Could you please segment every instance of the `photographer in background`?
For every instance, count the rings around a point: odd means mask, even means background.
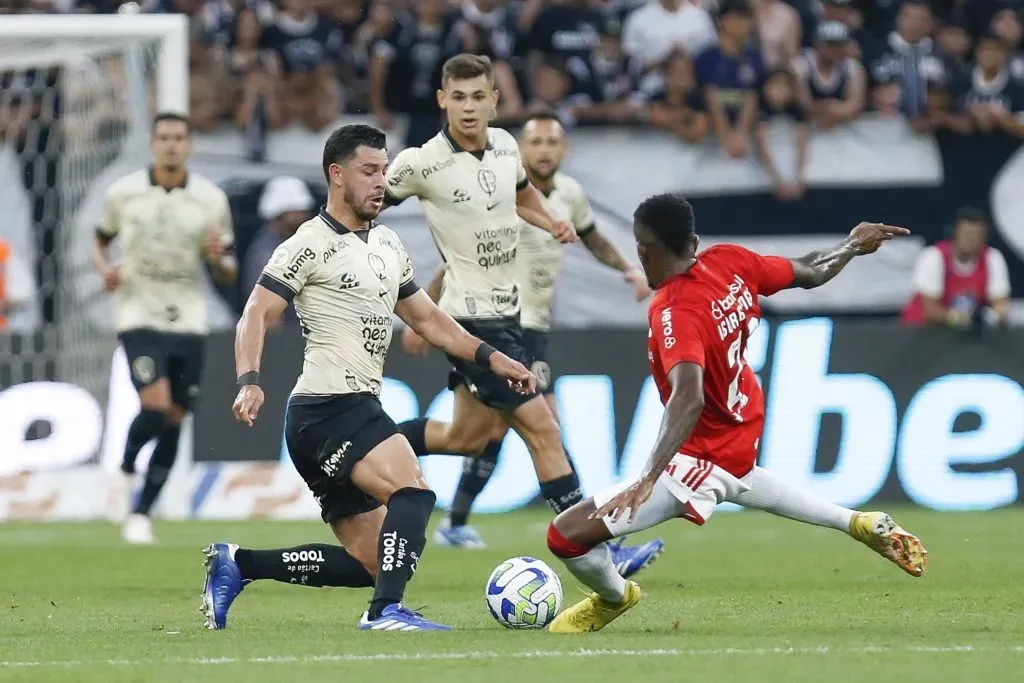
[[[996,249],[987,245],[987,221],[983,211],[971,208],[962,208],[958,213],[951,238],[929,247],[923,251],[915,267],[914,282],[916,293],[904,309],[901,319],[905,325],[945,325],[956,328],[979,328],[983,325],[992,326],[1005,324],[1010,309],[1010,289],[1008,267],[1003,255]]]

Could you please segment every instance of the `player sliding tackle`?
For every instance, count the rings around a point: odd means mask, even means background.
[[[375,587],[373,599],[359,623],[360,630],[451,630],[402,606],[406,584],[412,579],[425,544],[425,532],[436,498],[424,479],[412,448],[380,404],[383,367],[392,336],[392,312],[450,356],[486,367],[512,390],[532,394],[536,383],[525,367],[467,333],[414,284],[412,264],[397,234],[374,221],[383,206],[385,170],[388,164],[384,133],[369,126],[351,125],[334,130],[324,148],[323,171],[328,183],[327,205],[274,252],[251,294],[237,329],[234,352],[240,390],[232,408],[237,419],[251,427],[264,401],[259,375],[265,332],[293,300],[305,337],[303,370],[289,400],[284,434],[290,457],[321,507],[323,521],[329,524],[342,547],[318,544],[271,550],[242,549],[233,544],[215,543],[207,548],[207,573],[202,608],[208,629],[224,629],[231,603],[250,581],[262,579],[313,586]]]
[[[599,630],[640,601],[640,586],[618,575],[607,548],[607,540],[681,517],[702,526],[723,500],[810,524],[834,528],[862,542],[915,577],[924,574],[928,555],[918,539],[897,525],[887,513],[852,511],[811,495],[755,465],[764,419],[764,397],[754,372],[744,363],[746,344],[760,321],[759,298],[791,287],[816,288],[834,278],[854,256],[874,253],[885,241],[910,231],[881,224],[861,223],[835,248],[792,260],[775,256],[762,256],[738,246],[722,244],[698,253],[692,206],[680,195],[660,194],[645,200],[634,213],[634,234],[641,263],[655,294],[649,309],[649,353],[651,368],[665,411],[654,449],[638,480],[618,486],[579,503],[558,516],[549,528],[548,547],[579,580],[596,592],[559,615],[549,627],[552,632],[575,633]]]

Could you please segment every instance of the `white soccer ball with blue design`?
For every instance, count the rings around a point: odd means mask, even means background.
[[[562,587],[558,576],[546,563],[531,557],[516,557],[505,561],[495,568],[488,580],[485,595],[490,613],[499,623],[509,629],[537,629],[546,627],[561,610],[563,596]]]

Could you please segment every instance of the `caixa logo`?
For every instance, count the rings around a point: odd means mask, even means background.
[[[829,372],[834,326],[828,318],[785,322],[776,329],[767,387],[766,424],[759,463],[805,489],[839,504],[855,507],[882,494],[942,510],[990,509],[1019,501],[1017,473],[1004,461],[1024,450],[1024,390],[1018,382],[1001,374],[938,374],[922,384],[897,389],[911,397],[898,406],[892,386],[870,374]],[[653,380],[647,379],[635,404],[625,439],[616,434],[614,376],[591,374],[562,376],[556,381],[556,395],[566,445],[573,455],[585,493],[593,493],[637,473],[647,459],[659,429],[663,412]],[[514,509],[534,499],[538,491],[532,462],[521,438],[508,436],[495,475],[477,503],[480,510],[496,512]],[[439,506],[449,505],[462,470],[462,459],[448,456],[432,456],[421,459],[426,477],[438,493]],[[383,406],[398,422],[421,414],[421,406],[412,388],[397,379],[386,378],[382,393]],[[764,322],[748,345],[747,361],[757,373],[767,367],[769,323]],[[821,427],[823,414],[837,414],[842,420],[837,452],[822,454]],[[440,420],[451,420],[453,408],[452,392],[440,391],[426,407],[425,415]],[[978,418],[977,428],[958,432],[956,419],[971,412]],[[900,363],[912,363],[914,359],[902,359],[891,365],[898,374]],[[894,472],[899,489],[886,488]],[[824,472],[817,464],[831,462]]]

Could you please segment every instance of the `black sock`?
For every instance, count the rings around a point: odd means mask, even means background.
[[[261,580],[266,579],[315,587],[346,587],[357,588],[374,586],[374,582],[367,570],[342,547],[323,544],[309,544],[290,548],[267,550],[250,550],[238,548],[234,556],[244,580]]]
[[[167,480],[176,458],[181,428],[180,424],[167,423],[161,430],[146,473],[145,482],[134,512],[138,514],[149,515],[150,511]]]
[[[466,525],[473,503],[483,490],[493,473],[504,441],[490,441],[480,456],[473,458],[466,458],[464,469],[455,494],[449,516],[452,527]]]
[[[428,418],[419,418],[406,421],[398,425],[399,430],[406,438],[409,442],[414,452],[418,456],[429,455],[425,441],[425,434]]]
[[[157,437],[164,425],[166,418],[164,413],[143,408],[133,421],[129,428],[121,469],[128,474],[135,474],[135,462],[140,451],[151,439]]]
[[[378,618],[385,607],[403,601],[406,585],[414,575],[426,541],[425,533],[431,512],[436,501],[436,496],[431,490],[404,488],[395,492],[390,498],[387,505],[387,513],[382,526],[378,550],[378,571],[375,591],[368,615],[371,620]]]
[[[574,472],[540,484],[542,496],[554,510],[557,515],[582,500],[582,490],[577,476]]]

